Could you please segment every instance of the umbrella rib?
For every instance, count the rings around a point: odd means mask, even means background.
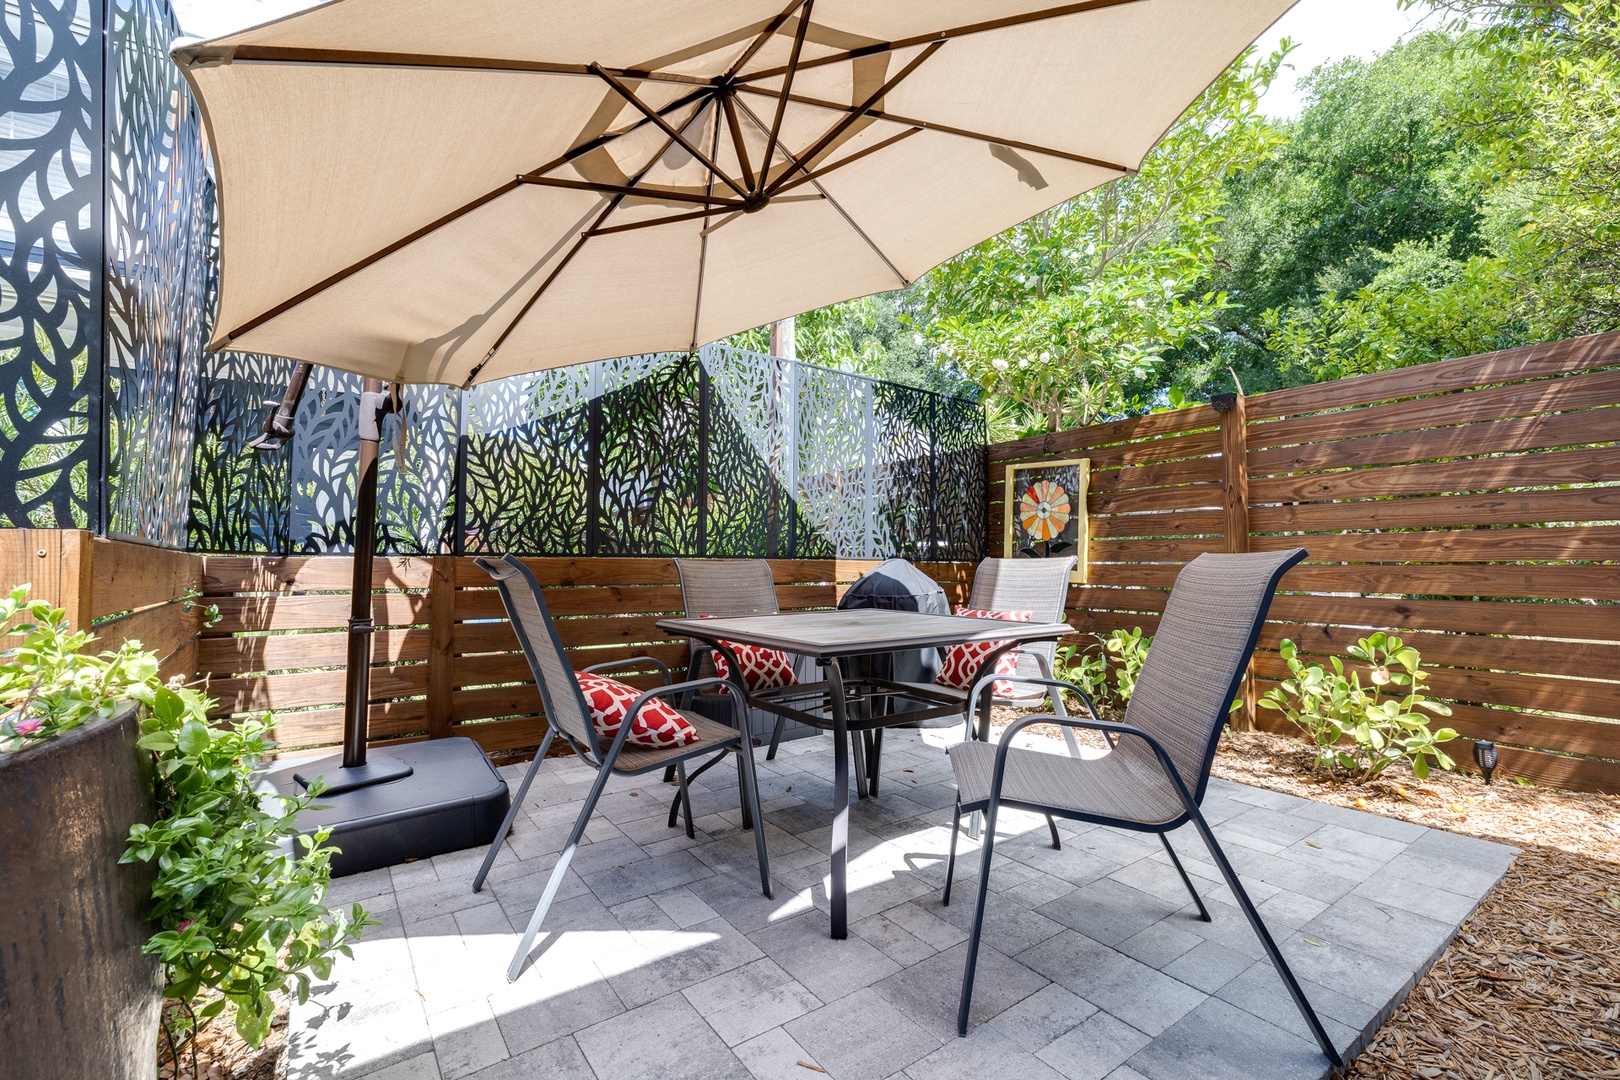
[[[799,70],[849,61],[902,49],[936,40],[956,38],[1137,2],[1142,0],[1083,0],[1057,7],[932,32],[886,42],[880,42],[802,62]],[[776,67],[738,76],[738,81],[751,82],[785,75],[787,67]]]
[[[803,174],[778,188],[778,195],[806,183],[818,180],[833,171],[876,152],[887,148],[923,130],[921,126],[913,126],[879,142],[869,146],[816,170],[812,173]]]
[[[1005,138],[875,109],[868,109],[864,114],[875,119],[1009,147],[1129,174],[1136,173],[1136,169],[1118,163],[1014,139]],[[847,113],[858,107],[802,95],[792,95],[791,99],[794,103]],[[739,90],[774,99],[777,95],[772,91],[739,85]]]
[[[713,208],[707,207],[703,209],[649,220],[639,221],[612,226],[591,229],[586,235],[593,237],[609,235],[652,227],[706,218],[713,213]]]
[[[845,131],[860,119],[891,90],[919,68],[946,43],[942,39],[933,42],[875,91],[861,104],[851,109],[808,149],[796,158],[789,154],[791,164],[765,192],[774,195],[796,171],[809,171],[817,158]]]
[[[223,346],[294,308],[370,266],[498,198],[518,189],[522,185],[516,179],[486,193],[341,270],[229,331],[221,342]],[[638,129],[649,121],[643,119],[618,133],[605,133],[575,147],[535,171],[532,175],[541,175]],[[682,96],[664,107],[664,111],[675,111],[706,93],[705,88]]]
[[[755,186],[754,177],[747,153],[745,144],[731,94],[723,94],[722,100],[731,137],[745,185],[752,191]],[[715,142],[715,156],[718,156],[718,138]]]
[[[694,310],[690,350],[696,352],[706,266],[708,236],[711,229],[707,227],[699,233],[700,247],[694,303]],[[717,157],[720,134],[718,110],[716,114],[713,142],[714,152]],[[708,189],[712,195],[714,179],[711,175],[707,183]],[[709,209],[704,210],[706,226]]]
[[[738,200],[731,200],[670,188],[612,184],[590,181],[579,181],[562,178],[548,177],[531,173],[518,176],[517,183],[618,195],[624,197],[638,197],[699,204],[727,208],[739,208],[744,204]]]
[[[764,44],[782,27],[795,11],[805,6],[811,0],[794,0],[782,12],[769,22],[727,72],[722,81],[728,81],[736,77],[741,68],[747,64]]]
[[[811,177],[809,181],[829,204],[833,207],[852,229],[871,249],[906,288],[912,282],[905,276],[844,208],[815,178]],[[757,115],[739,98],[736,105],[763,131],[764,125]],[[783,153],[791,163],[797,164],[792,154],[784,149]]]
[[[810,13],[813,0],[806,0],[797,28],[782,86],[781,94],[770,130],[762,164],[759,182],[759,191],[764,191],[768,181],[793,81],[801,60],[803,46],[810,20]]]
[[[591,65],[511,59],[420,53],[333,49],[267,45],[240,45],[219,50],[201,47],[191,51],[187,62],[218,60],[234,63],[275,63],[320,66],[406,67],[483,72],[529,73],[581,77],[594,77]],[[620,78],[711,86],[713,81],[706,77],[639,69],[607,68],[609,72]]]
[[[463,384],[462,389],[468,388],[555,280],[589,240],[593,231],[599,228],[628,195],[622,193],[613,195],[602,212],[581,235],[496,339],[481,361],[471,368]],[[646,174],[674,142],[669,140],[630,181],[631,188]]]
[[[729,187],[740,197],[747,198],[750,193],[719,169],[712,159],[694,145],[655,110],[640,100],[632,89],[599,65],[591,64],[592,71],[603,79],[616,92],[679,144],[689,154]]]

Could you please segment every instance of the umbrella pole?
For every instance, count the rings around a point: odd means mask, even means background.
[[[353,566],[351,615],[348,624],[348,651],[342,767],[350,770],[367,764],[366,740],[373,636],[375,629],[372,619],[372,580],[376,542],[377,475],[382,420],[394,407],[381,379],[364,379],[359,413],[360,441]]]

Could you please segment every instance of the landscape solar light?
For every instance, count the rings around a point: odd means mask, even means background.
[[[1497,766],[1499,759],[1498,752],[1494,742],[1482,740],[1474,743],[1473,752],[1474,760],[1480,769],[1486,783],[1490,784],[1493,771]]]

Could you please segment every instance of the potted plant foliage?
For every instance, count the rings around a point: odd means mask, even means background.
[[[264,1040],[278,991],[306,995],[311,976],[323,977],[368,919],[358,905],[345,917],[324,905],[330,854],[324,835],[298,836],[292,820],[310,799],[266,799],[254,789],[254,770],[266,749],[264,725],[217,726],[208,722],[209,701],[194,690],[160,682],[156,658],[131,641],[115,652],[89,653],[90,633],[69,628],[64,611],[29,599],[24,585],[0,601],[0,630],[18,644],[0,654],[0,802],[8,817],[0,833],[0,903],[7,914],[0,942],[0,1050],[7,1078],[145,1080],[157,1070],[159,1034],[178,1067],[185,1041],[209,1020],[234,1006],[237,1029],[251,1045]]]

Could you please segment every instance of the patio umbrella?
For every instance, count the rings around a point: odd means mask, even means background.
[[[930,0],[460,0],[336,0],[301,14],[206,42],[179,41],[173,51],[203,109],[223,214],[217,333],[211,345],[314,361],[365,375],[359,536],[375,498],[375,414],[386,406],[383,381],[461,385],[618,355],[686,349],[819,306],[907,285],[942,260],[1076,194],[1132,171],[1175,118],[1294,0]],[[371,546],[358,545],[345,766],[363,764]]]
[[[612,356],[690,348],[829,303],[906,286],[937,263],[1053,205],[1134,169],[1169,125],[1294,0],[930,0],[595,0],[338,0],[292,17],[206,42],[180,42],[173,51],[201,103],[217,168],[223,223],[218,331],[212,345],[323,362],[378,379],[459,385]]]

